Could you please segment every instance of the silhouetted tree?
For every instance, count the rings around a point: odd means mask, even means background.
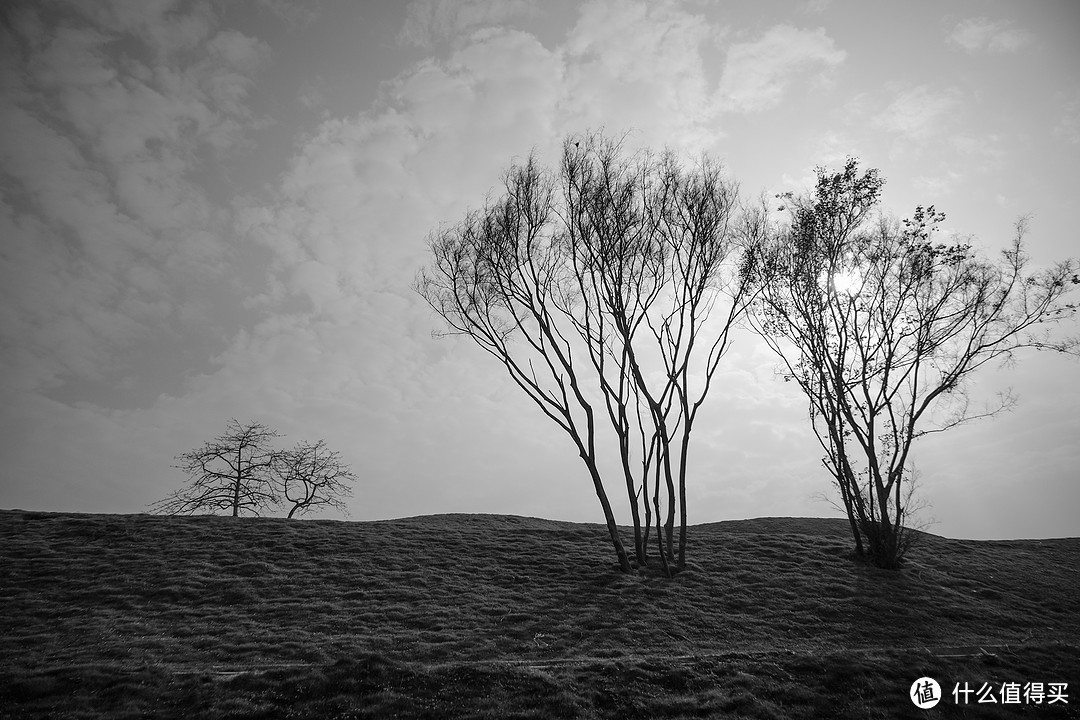
[[[291,518],[298,513],[304,514],[317,507],[324,506],[333,507],[347,516],[348,510],[342,498],[352,495],[348,484],[355,481],[356,477],[337,451],[330,451],[322,439],[314,443],[300,442],[292,449],[280,453],[274,466],[275,478],[280,496],[285,506],[289,508],[287,517]]]
[[[233,517],[246,513],[257,515],[279,503],[274,484],[273,468],[277,455],[271,444],[278,434],[261,423],[253,422],[243,425],[232,419],[225,433],[201,447],[178,456],[176,467],[190,475],[188,484],[165,499],[152,505],[152,512],[174,515],[230,510]]]
[[[912,470],[912,441],[1009,408],[1015,399],[1007,393],[985,408],[972,409],[968,396],[968,376],[994,359],[1009,360],[1016,349],[1033,348],[1077,354],[1078,338],[1053,339],[1050,325],[1076,310],[1061,299],[1078,281],[1075,261],[1064,261],[1042,271],[1031,271],[1024,245],[1027,221],[1018,221],[1012,243],[996,263],[979,257],[962,241],[935,241],[934,235],[944,216],[933,207],[917,207],[913,217],[900,223],[881,217],[869,222],[884,183],[875,169],[859,173],[856,160],[849,160],[841,172],[829,173],[819,168],[815,193],[804,197],[781,195],[791,214],[790,223],[779,229],[753,269],[763,292],[751,315],[753,326],[782,360],[787,379],[796,382],[809,399],[812,426],[825,452],[824,462],[835,481],[850,522],[857,553],[866,554],[880,567],[896,568],[911,542],[907,527]]]
[[[450,334],[464,334],[497,359],[517,385],[553,421],[570,436],[591,477],[622,570],[633,569],[621,539],[599,467],[604,428],[609,426],[616,444],[634,526],[636,562],[647,564],[650,522],[655,512],[660,560],[669,572],[669,560],[685,567],[687,465],[690,433],[721,358],[729,347],[729,331],[752,297],[742,279],[744,226],[737,221],[737,189],[707,157],[688,170],[670,153],[626,156],[618,142],[589,134],[567,138],[558,170],[541,169],[534,157],[506,172],[502,196],[429,237],[433,263],[418,274],[416,288],[447,323]],[[678,554],[673,548],[676,507],[680,518]]]

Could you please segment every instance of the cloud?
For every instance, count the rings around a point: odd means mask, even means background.
[[[1002,166],[1007,156],[1003,146],[1003,137],[989,133],[978,134],[967,132],[959,132],[948,137],[945,142],[939,145],[941,154],[935,164],[934,172],[915,175],[911,180],[911,187],[923,198],[940,198],[952,194],[953,190],[971,182],[975,176],[987,174]]]
[[[959,97],[957,92],[953,90],[937,91],[926,85],[920,85],[899,92],[885,109],[870,120],[877,127],[898,136],[901,140],[911,142],[923,142],[942,132],[950,114],[959,106]]]
[[[262,203],[249,202],[237,212],[237,233],[271,250],[273,279],[262,302],[273,314],[239,335],[216,360],[217,369],[195,378],[180,402],[188,414],[209,417],[257,396],[267,418],[292,437],[307,427],[329,428],[329,444],[350,443],[346,456],[371,483],[369,515],[475,508],[514,508],[527,501],[532,512],[592,519],[595,500],[567,440],[520,393],[489,358],[462,338],[430,339],[440,322],[410,287],[416,268],[427,260],[425,235],[441,222],[452,222],[481,202],[511,159],[522,159],[532,148],[549,161],[564,132],[586,119],[617,117],[616,108],[631,109],[619,122],[641,121],[654,134],[647,142],[677,142],[706,127],[711,100],[697,47],[715,36],[712,27],[675,7],[613,2],[587,4],[563,47],[550,50],[529,34],[505,28],[481,28],[456,45],[445,58],[426,58],[386,84],[380,104],[357,116],[327,120],[301,144],[271,198]],[[659,101],[640,103],[643,88]]]
[[[948,37],[949,43],[970,53],[984,52],[1001,53],[1017,51],[1033,42],[1034,36],[1027,30],[1015,27],[1008,21],[992,21],[984,17],[964,19],[956,25]]]
[[[270,250],[273,280],[261,302],[268,316],[232,340],[211,371],[198,376],[178,402],[188,414],[209,417],[235,406],[251,406],[253,396],[273,425],[294,438],[317,426],[365,479],[370,504],[363,510],[367,516],[454,510],[498,501],[499,487],[466,479],[481,466],[493,473],[511,472],[534,439],[552,434],[508,386],[509,381],[463,341],[430,339],[437,324],[429,309],[410,287],[416,270],[426,259],[426,233],[479,203],[512,157],[524,158],[538,138],[551,136],[562,74],[561,61],[530,35],[507,29],[488,29],[476,33],[447,57],[419,63],[384,86],[384,103],[358,116],[324,121],[300,146],[270,198],[260,204],[249,200],[237,212],[236,233]],[[487,458],[474,439],[478,431],[493,439]],[[492,403],[491,394],[506,393],[506,402]],[[576,484],[574,473],[561,473],[567,484]],[[516,498],[507,490],[506,507]]]
[[[398,43],[429,48],[442,41],[455,39],[477,28],[502,25],[516,17],[532,15],[538,11],[533,0],[411,0],[406,9],[406,19],[398,37]]]
[[[999,134],[991,133],[977,133],[961,132],[952,136],[949,140],[950,146],[954,149],[968,158],[967,166],[971,167],[973,161],[978,161],[976,166],[981,172],[993,167],[1000,167],[1007,155],[1005,138]]]
[[[796,75],[821,67],[831,69],[843,62],[847,55],[844,51],[836,48],[832,39],[827,36],[824,29],[802,30],[786,25],[778,25],[770,29],[757,41],[734,44],[727,50],[727,59],[717,93],[720,103],[724,110],[738,112],[760,111],[777,105]]]
[[[832,5],[834,0],[805,0],[800,6],[800,12],[808,14],[820,14],[826,12]]]
[[[715,109],[701,55],[702,47],[716,41],[720,34],[704,17],[685,12],[680,5],[668,2],[648,3],[629,0],[595,0],[582,5],[578,22],[568,35],[561,51],[566,64],[565,95],[561,109],[569,126],[577,130],[605,125],[614,132],[640,131],[633,141],[651,145],[665,144],[697,150],[716,140]]]
[[[778,190],[792,191],[798,194],[806,192],[816,184],[816,167],[841,167],[848,157],[866,157],[861,149],[863,143],[849,132],[830,129],[807,141],[805,157],[809,160],[799,173],[782,173]]]
[[[298,98],[299,102],[307,109],[321,114],[325,117],[329,117],[328,104],[328,98],[329,88],[325,80],[319,77],[305,79],[302,83]]]
[[[282,112],[273,142],[259,147],[259,177],[244,181],[253,157],[243,154],[263,119],[252,108],[299,96],[321,113],[325,96],[342,88],[330,71],[325,85],[283,79],[321,69],[313,57],[275,73],[290,52],[255,37],[282,14],[302,40],[284,2],[264,0],[255,19],[212,2],[54,2],[45,13],[24,2],[0,33],[0,370],[3,503],[56,510],[138,512],[182,481],[169,459],[219,433],[228,417],[262,420],[295,440],[325,438],[364,479],[353,509],[362,518],[449,511],[503,511],[596,522],[596,496],[568,440],[527,401],[492,359],[463,338],[430,339],[440,322],[408,286],[426,257],[425,234],[481,203],[508,163],[534,150],[548,163],[566,131],[605,124],[611,134],[637,128],[628,143],[710,150],[724,113],[774,107],[800,82],[839,66],[845,55],[824,32],[782,26],[724,48],[730,36],[698,4],[597,0],[581,3],[565,38],[549,43],[506,25],[535,11],[528,3],[416,3],[401,41],[441,50],[381,82],[378,98],[366,111],[345,117],[297,112],[310,126],[290,127]],[[801,400],[770,376],[776,362],[741,339],[695,433],[692,521],[759,514],[807,515],[806,497],[827,487]],[[954,91],[906,89],[931,119],[898,108],[876,128],[868,119],[894,101],[869,90],[850,106],[857,116],[814,148],[827,160],[884,127],[901,143],[936,134],[958,101]],[[983,138],[973,133],[941,144],[979,160]],[[707,57],[728,50],[730,60],[722,77],[711,76]],[[941,166],[930,165],[923,182],[932,183]]]
[[[65,11],[80,14],[92,26],[106,33],[140,39],[153,58],[160,61],[173,57],[176,53],[197,48],[209,38],[218,22],[210,3],[194,3],[182,8],[180,0],[107,0],[99,3],[61,2],[56,4]]]
[[[1080,145],[1080,91],[1075,91],[1070,94],[1066,93],[1058,93],[1058,100],[1061,105],[1059,118],[1053,129],[1054,135],[1072,145]]]
[[[131,387],[136,347],[164,349],[188,332],[201,340],[213,335],[231,313],[208,314],[209,308],[237,290],[218,280],[231,250],[227,245],[228,210],[211,199],[195,177],[204,170],[207,152],[233,149],[258,122],[246,105],[253,76],[269,61],[266,44],[236,32],[215,32],[213,15],[200,5],[187,14],[171,12],[169,3],[73,3],[62,13],[40,12],[31,5],[20,6],[2,31],[0,61],[6,91],[0,99],[0,176],[3,180],[4,251],[0,258],[0,299],[11,309],[1,327],[3,347],[21,349],[3,358],[5,384],[10,377],[21,390],[48,389],[53,392],[108,378]]]
[[[319,0],[256,0],[257,7],[266,11],[285,22],[291,29],[295,29],[312,24],[320,15]]]
[[[244,210],[241,230],[273,250],[283,275],[293,273],[292,267],[310,260],[327,266],[317,273],[310,265],[301,275],[306,278],[335,276],[342,292],[394,285],[407,289],[424,251],[425,234],[441,219],[464,210],[463,197],[479,203],[511,157],[524,157],[538,138],[549,137],[561,73],[558,60],[531,36],[508,30],[483,31],[444,61],[424,61],[386,86],[386,107],[351,119],[329,119],[300,147],[280,185],[280,196],[264,207]],[[303,293],[318,312],[328,308],[333,296],[294,275],[283,286]]]
[[[926,198],[939,198],[950,194],[952,190],[965,179],[966,175],[958,171],[952,170],[947,170],[937,175],[922,175],[912,178],[912,187]]]

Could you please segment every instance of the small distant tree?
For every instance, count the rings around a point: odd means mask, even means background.
[[[189,480],[185,486],[165,499],[150,506],[152,512],[171,515],[186,515],[201,512],[230,511],[234,517],[244,514],[257,515],[278,503],[273,470],[278,456],[271,444],[279,435],[261,423],[251,422],[244,425],[232,418],[225,433],[197,448],[177,457],[177,468],[188,474]]]
[[[342,498],[352,495],[349,484],[355,481],[356,477],[337,451],[330,451],[323,439],[314,443],[300,442],[293,449],[280,452],[274,467],[277,489],[284,505],[289,508],[287,517],[291,518],[298,514],[304,514],[317,507],[324,506],[333,507],[348,517],[348,509]]]
[[[861,174],[854,159],[841,171],[833,174],[819,168],[816,189],[810,196],[781,195],[792,216],[790,223],[779,228],[754,267],[762,292],[751,316],[753,326],[782,361],[786,379],[796,382],[809,400],[811,424],[825,452],[824,464],[833,477],[849,520],[857,553],[888,569],[897,567],[909,545],[908,525],[913,474],[911,451],[914,440],[1010,408],[1015,399],[1007,393],[983,409],[970,406],[967,381],[974,372],[993,360],[1008,361],[1018,349],[1030,348],[1078,354],[1078,338],[1055,339],[1052,324],[1076,312],[1062,297],[1078,282],[1076,261],[1067,261],[1033,272],[1023,243],[1028,223],[1019,220],[1010,246],[996,262],[978,257],[967,243],[934,239],[944,215],[932,207],[917,207],[913,217],[900,223],[881,216],[871,222],[884,182],[873,168]]]

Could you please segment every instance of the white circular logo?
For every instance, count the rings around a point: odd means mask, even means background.
[[[912,684],[909,695],[914,705],[921,709],[929,709],[935,707],[941,699],[941,690],[937,681],[929,677],[921,677]]]

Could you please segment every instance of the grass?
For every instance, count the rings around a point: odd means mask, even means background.
[[[688,570],[669,580],[654,573],[620,574],[602,526],[506,516],[447,515],[374,522],[59,514],[0,510],[0,718],[200,717],[205,718],[584,718],[733,717],[737,718],[1080,717],[1080,539],[963,542],[924,534],[903,572],[882,571],[852,560],[845,520],[773,518],[692,526]],[[955,705],[950,694],[955,682],[984,683],[1068,682],[1069,705]],[[932,711],[918,711],[906,697],[912,681],[926,674],[939,680],[947,698]]]

